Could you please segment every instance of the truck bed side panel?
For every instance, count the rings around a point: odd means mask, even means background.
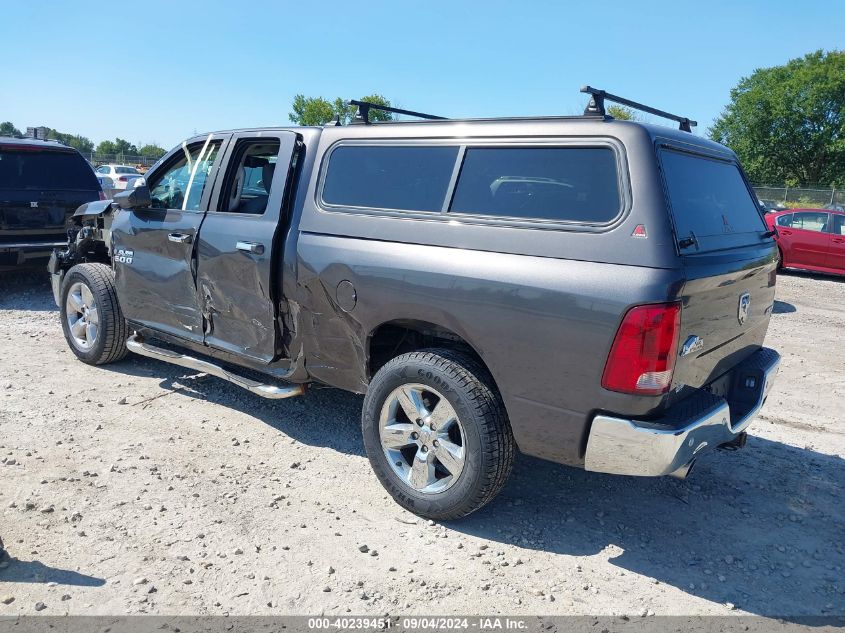
[[[623,314],[634,303],[664,300],[676,293],[681,283],[679,271],[586,262],[300,233],[298,246],[300,291],[308,305],[306,352],[309,375],[324,383],[359,392],[366,391],[368,336],[381,324],[404,319],[429,322],[450,330],[468,342],[486,363],[502,393],[518,445],[523,452],[564,463],[580,464],[590,413],[598,408],[647,416],[661,399],[615,394],[602,389],[600,383],[608,349]],[[357,294],[356,307],[347,313],[338,306],[337,287],[343,281],[351,282]]]

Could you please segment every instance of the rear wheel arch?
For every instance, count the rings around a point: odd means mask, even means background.
[[[372,329],[367,339],[366,350],[366,379],[371,379],[379,369],[392,359],[405,353],[432,348],[451,349],[468,355],[484,370],[493,381],[494,386],[498,389],[492,370],[473,344],[464,336],[447,327],[432,322],[415,319],[394,319],[383,323]]]

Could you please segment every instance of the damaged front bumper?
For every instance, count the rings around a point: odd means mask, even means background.
[[[774,380],[780,361],[780,355],[772,349],[762,348],[729,372],[730,387],[726,398],[712,394],[705,388],[672,407],[659,420],[641,421],[600,414],[593,419],[586,449],[585,470],[626,475],[659,476],[677,473],[684,476],[696,458],[705,452],[724,444],[729,444],[741,435],[762,407]]]
[[[47,269],[50,275],[51,284],[51,288],[54,300],[57,306],[60,307],[61,286],[65,271],[60,267],[59,258],[61,253],[66,252],[68,244],[64,244],[65,249],[58,249],[54,248],[51,254],[48,262]]]

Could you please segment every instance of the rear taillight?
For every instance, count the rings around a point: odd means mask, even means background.
[[[99,200],[101,200],[102,201],[107,199],[103,191],[101,189],[99,192]]]
[[[121,182],[127,182],[128,180],[129,179],[125,176],[119,176],[117,180]]]
[[[641,395],[659,395],[668,391],[672,378],[677,352],[680,321],[680,304],[676,303],[636,306],[627,312],[616,334],[602,377],[602,386],[608,390]]]

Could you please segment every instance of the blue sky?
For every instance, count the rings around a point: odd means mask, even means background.
[[[727,102],[732,85],[756,68],[778,64],[816,49],[845,49],[845,3],[831,0],[666,2],[561,1],[485,2],[322,1],[318,3],[259,0],[226,1],[48,2],[11,0],[4,3],[0,39],[0,121],[10,120],[19,127],[45,125],[98,140],[119,136],[136,143],[154,142],[169,148],[195,132],[227,128],[286,124],[293,95],[355,98],[378,91],[402,107],[448,116],[493,116],[573,114],[581,111],[586,99],[577,91],[584,82],[699,120],[702,134]]]

